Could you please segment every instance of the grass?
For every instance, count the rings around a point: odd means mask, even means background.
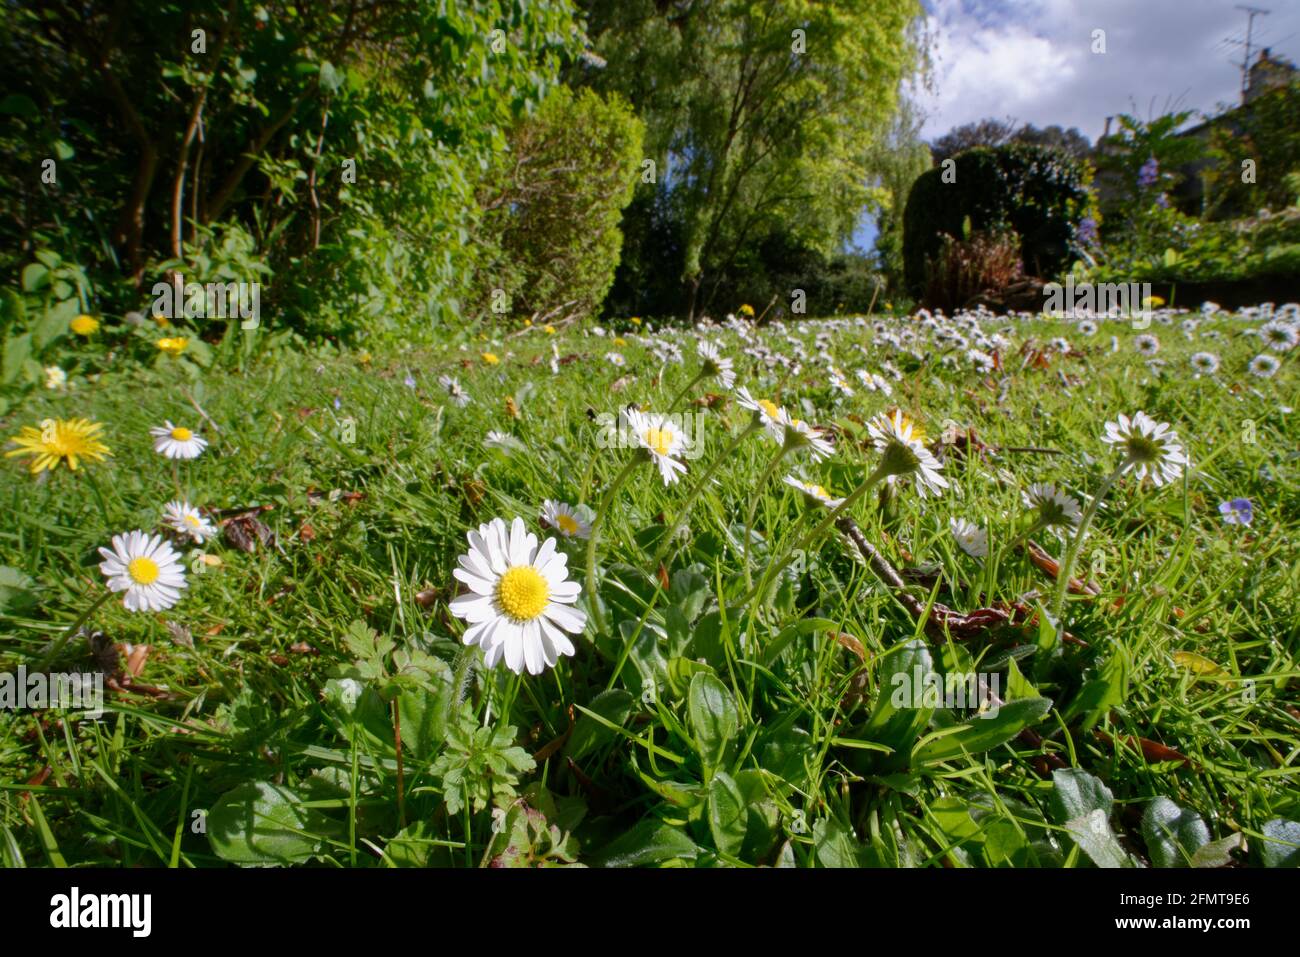
[[[1296,539],[1300,524],[1294,356],[1269,380],[1245,371],[1262,346],[1239,317],[1207,319],[1188,334],[1166,313],[1157,369],[1135,352],[1129,326],[1108,322],[1093,336],[1045,320],[984,322],[985,335],[1005,330],[1000,370],[980,374],[914,320],[881,320],[889,331],[915,337],[915,356],[848,320],[768,329],[760,337],[786,355],[795,336],[811,358],[797,374],[763,369],[731,331],[714,331],[747,386],[837,434],[837,454],[820,466],[795,453],[759,488],[777,447],[755,434],[729,452],[685,516],[689,492],[749,418],[734,402],[695,403],[715,382],[690,391],[704,447],[679,484],[665,487],[651,464],[635,466],[604,518],[596,553],[604,633],[590,621],[575,654],[537,677],[484,668],[447,608],[466,531],[494,517],[523,517],[533,531],[544,498],[595,505],[633,452],[602,447],[600,414],[634,402],[659,411],[698,371],[691,332],[669,333],[687,360],[664,365],[638,340],[540,332],[490,343],[500,365],[455,348],[376,355],[280,352],[239,369],[126,366],[64,393],[34,392],[4,415],[3,435],[53,415],[102,421],[111,460],[35,480],[12,458],[0,469],[3,667],[103,668],[114,678],[99,722],[48,710],[0,710],[0,840],[5,865],[219,866],[231,862],[356,866],[526,864],[1089,866],[1093,863],[1295,863],[1300,818]],[[868,494],[850,510],[865,539],[908,576],[910,601],[967,610],[1022,604],[1019,622],[955,635],[926,629],[842,536],[830,532],[787,566],[768,568],[821,519],[779,476],[797,470],[842,497],[876,466],[861,423],[894,404],[918,418],[936,441],[945,421],[972,428],[984,451],[945,449],[943,497]],[[1141,409],[1176,428],[1193,468],[1163,490],[1121,479],[1102,501],[1075,573],[1095,580],[1096,596],[1071,596],[1058,632],[1047,616],[1054,581],[1013,541],[1026,522],[1020,493],[1032,482],[1053,481],[1079,498],[1098,488],[1118,461],[1100,438],[1105,421]],[[96,550],[118,532],[158,527],[161,505],[179,494],[225,519],[253,510],[275,537],[247,553],[225,538],[204,547],[180,604],[164,613],[133,614],[111,599],[91,616],[88,632],[58,642],[104,587]],[[894,708],[892,676],[916,666],[950,674],[997,674],[1006,704],[992,720],[961,708]],[[166,419],[200,428],[212,447],[178,469],[152,451],[147,430]],[[960,551],[947,525],[956,516],[987,529],[991,547],[982,562]],[[862,388],[851,372],[888,362],[901,368],[891,397]],[[1254,503],[1251,526],[1224,524],[1217,504],[1241,496]],[[746,602],[745,517],[757,505],[750,550],[758,596]],[[1186,357],[1208,349],[1224,360],[1217,375],[1194,377]],[[831,389],[821,355],[848,371],[852,397]],[[474,400],[458,409],[436,380],[455,374]],[[568,541],[571,577],[583,581],[584,542]],[[507,451],[483,445],[489,429],[511,433],[520,443]],[[1034,540],[1059,558],[1064,542],[1041,532]],[[1070,337],[1071,352],[1042,351],[1055,335]],[[569,360],[551,372],[552,344]],[[662,538],[682,518],[682,538]]]

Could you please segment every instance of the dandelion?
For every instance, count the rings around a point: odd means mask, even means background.
[[[1160,343],[1157,337],[1149,334],[1145,334],[1137,337],[1135,340],[1135,348],[1141,354],[1147,356],[1153,356],[1157,354],[1160,348]]]
[[[950,532],[962,550],[972,558],[985,558],[988,553],[988,537],[985,531],[967,520],[958,518],[950,518],[949,523]]]
[[[91,462],[101,461],[112,452],[99,440],[103,425],[83,418],[70,419],[44,419],[38,427],[25,426],[11,441],[18,447],[6,452],[6,457],[30,456],[29,471],[35,475],[47,470],[53,471],[61,462],[74,472],[82,459]]]
[[[81,314],[74,318],[70,323],[70,329],[74,334],[84,337],[88,337],[94,334],[100,327],[100,322],[91,315]]]
[[[868,423],[868,432],[876,449],[882,456],[881,468],[891,484],[897,479],[912,475],[918,493],[923,497],[930,493],[938,497],[949,484],[940,474],[941,465],[923,443],[924,431],[898,409],[891,414],[882,412]]]
[[[1218,509],[1225,524],[1250,525],[1253,518],[1253,509],[1252,502],[1246,498],[1236,498],[1231,500],[1220,503]]]
[[[181,459],[189,460],[196,459],[209,444],[187,427],[173,425],[168,419],[163,426],[150,429],[150,433],[154,438],[154,451],[168,458],[174,460]]]
[[[783,480],[786,484],[802,493],[807,502],[820,506],[834,509],[843,503],[844,498],[834,498],[829,491],[819,484],[807,482],[792,475],[786,475]]]
[[[209,539],[215,537],[217,529],[197,509],[185,501],[175,500],[165,504],[163,522],[168,528],[187,536],[197,543],[202,544]]]
[[[61,391],[67,388],[68,377],[66,371],[57,366],[48,366],[44,368],[45,382],[45,387],[50,390]]]
[[[644,413],[634,408],[621,413],[624,424],[632,433],[639,447],[656,465],[666,486],[673,483],[686,471],[685,464],[676,458],[684,448],[684,436],[666,416],[653,413]]]
[[[1280,369],[1280,362],[1273,356],[1266,354],[1260,354],[1252,359],[1248,367],[1250,374],[1260,378],[1271,378]]]
[[[527,531],[523,520],[516,516],[509,527],[499,517],[467,534],[470,550],[459,557],[459,565],[452,574],[471,590],[448,603],[452,614],[470,623],[461,639],[466,646],[479,645],[489,668],[504,660],[506,667],[518,675],[526,668],[533,676],[556,664],[561,655],[572,656],[576,649],[566,633],[580,634],[586,626],[586,614],[572,606],[580,594],[580,585],[568,579],[567,555],[557,550],[555,538],[548,538],[539,546],[537,536]]]
[[[748,318],[753,317],[755,313],[753,307],[746,303],[741,305],[738,310],[739,315]]]
[[[172,607],[179,601],[180,593],[187,585],[179,556],[170,544],[159,535],[150,535],[137,530],[113,536],[111,549],[102,547],[98,550],[105,560],[99,566],[111,592],[125,592],[123,604],[129,611],[160,611]]]
[[[186,350],[188,343],[187,337],[170,337],[158,340],[155,344],[159,350],[173,357],[178,357]]]
[[[547,498],[543,503],[540,516],[543,526],[555,529],[564,538],[589,539],[591,532],[591,510],[585,506],[574,506]]]
[[[464,407],[471,401],[471,397],[463,388],[457,379],[443,374],[438,380],[440,387],[444,389],[451,400],[458,407]]]
[[[499,364],[500,360],[498,356],[491,352],[484,352],[480,354],[480,356],[483,362],[488,365],[494,366]]]
[[[1214,375],[1218,370],[1220,366],[1220,361],[1218,356],[1212,353],[1206,352],[1199,352],[1192,355],[1189,360],[1192,367],[1199,373],[1205,375]]]

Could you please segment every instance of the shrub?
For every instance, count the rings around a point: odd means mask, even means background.
[[[953,158],[955,181],[944,183],[942,166],[923,173],[912,187],[904,214],[904,267],[908,293],[919,296],[926,286],[926,262],[936,258],[944,247],[944,237],[961,237],[964,222],[969,219],[974,232],[1011,229],[1020,237],[1020,259],[1025,272],[1049,278],[1066,268],[1074,257],[1074,239],[1078,224],[1088,215],[1091,202],[1088,168],[1062,152],[1030,145],[1014,144],[1000,147],[972,149]]]
[[[481,248],[470,309],[486,313],[509,312],[535,320],[555,321],[595,312],[612,284],[622,244],[619,217],[631,198],[642,153],[642,125],[625,101],[615,95],[606,100],[589,89],[577,93],[560,86],[545,100],[535,116],[522,121],[510,134],[508,151],[503,151],[478,192],[483,214],[477,238]]]
[[[925,306],[952,312],[965,306],[974,298],[984,293],[1001,291],[1021,276],[1020,243],[1014,233],[1007,231],[975,232],[960,239],[945,235],[942,239],[942,246],[936,258],[928,263],[924,300]]]

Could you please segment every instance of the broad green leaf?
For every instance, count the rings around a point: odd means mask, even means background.
[[[1005,703],[995,711],[991,711],[943,733],[930,736],[920,742],[912,756],[913,764],[924,764],[950,760],[966,754],[979,754],[1005,743],[1015,737],[1020,731],[1041,719],[1051,707],[1052,701],[1046,698],[1030,698]]]
[[[1210,831],[1197,812],[1181,808],[1167,797],[1159,796],[1149,804],[1143,816],[1141,828],[1149,856],[1155,867],[1186,867],[1200,848],[1210,842]]]
[[[588,715],[579,713],[565,748],[565,754],[574,761],[579,761],[612,739],[617,733]],[[631,694],[622,689],[611,689],[598,694],[586,707],[615,725],[622,725],[631,712],[635,700]]]
[[[1263,839],[1253,843],[1258,846],[1262,862],[1265,867],[1282,867],[1293,868],[1300,867],[1300,822],[1275,817],[1262,827]]]
[[[224,860],[241,865],[266,866],[304,863],[321,852],[325,838],[334,828],[334,824],[318,812],[302,807],[301,799],[290,789],[263,781],[255,781],[238,786],[218,800],[207,815],[207,835],[214,852]]]
[[[888,746],[894,750],[896,758],[888,760],[887,764],[901,763],[933,713],[933,708],[916,707],[914,699],[930,675],[936,674],[929,649],[921,639],[913,639],[888,654],[882,661],[877,683],[877,697],[869,720],[854,736]]]
[[[1082,852],[1099,868],[1123,868],[1134,867],[1135,863],[1120,844],[1111,827],[1106,812],[1098,808],[1065,822],[1064,826]]]
[[[732,857],[739,854],[746,835],[747,808],[746,803],[735,781],[722,770],[715,772],[710,783],[708,801],[708,822],[717,850]]]
[[[591,858],[589,862],[592,866],[605,867],[639,867],[657,864],[672,860],[694,860],[699,854],[699,847],[683,832],[677,828],[653,818],[645,818]]]
[[[1054,788],[1049,800],[1052,815],[1056,821],[1063,822],[1078,818],[1095,810],[1102,810],[1104,818],[1109,819],[1113,806],[1113,793],[1096,777],[1080,769],[1057,769],[1053,774]]]
[[[738,712],[730,691],[717,677],[708,673],[698,673],[692,677],[688,698],[688,710],[696,745],[707,774],[721,763],[728,745],[735,736],[739,726]]]

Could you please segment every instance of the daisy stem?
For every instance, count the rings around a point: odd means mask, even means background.
[[[57,642],[41,659],[36,666],[38,670],[42,670],[57,657],[69,641],[94,613],[115,593],[107,590],[90,605],[69,627]]]
[[[596,589],[595,574],[595,558],[597,541],[608,510],[616,494],[638,464],[642,463],[642,456],[634,454],[610,485],[602,497],[596,514],[592,522],[586,550],[586,590],[588,601],[598,632],[605,632],[606,626]]]
[[[729,459],[739,445],[750,435],[761,426],[752,422],[738,433],[719,456],[712,462],[686,497],[671,528],[662,540],[651,561],[651,571],[655,570],[688,518],[690,510],[697,498],[707,486],[711,477],[721,463]]]
[[[753,491],[747,513],[743,546],[743,564],[747,589],[752,589],[753,585],[750,564],[750,556],[752,540],[752,532],[758,504],[760,496],[790,448],[783,443],[762,474],[757,485]]]
[[[1058,569],[1057,579],[1052,608],[1052,617],[1058,628],[1061,627],[1063,610],[1068,586],[1079,549],[1090,524],[1103,499],[1117,479],[1127,470],[1131,463],[1128,458],[1106,478],[1083,513],[1076,534],[1069,544]]]
[[[702,368],[699,373],[684,386],[676,395],[672,400],[668,407],[667,412],[671,414],[684,397],[701,381],[709,374]]]
[[[778,560],[770,562],[758,586],[750,588],[734,606],[743,606],[757,594],[765,590],[776,570],[786,566],[794,552],[806,549],[813,543],[833,524],[836,519],[876,485],[890,474],[883,463],[844,499],[842,503],[829,511],[828,515],[793,547],[787,549]]]

